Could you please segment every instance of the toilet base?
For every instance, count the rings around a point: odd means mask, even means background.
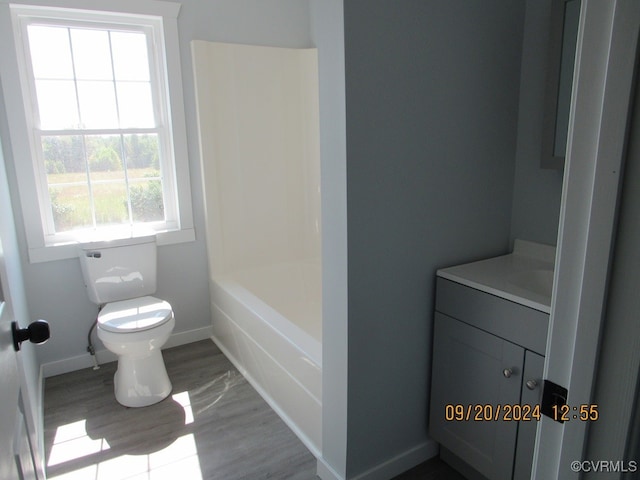
[[[123,355],[118,357],[118,367],[114,377],[114,388],[116,400],[122,405],[128,407],[145,407],[159,402],[165,398],[171,393],[172,385],[167,373],[160,349],[154,349],[144,356]]]

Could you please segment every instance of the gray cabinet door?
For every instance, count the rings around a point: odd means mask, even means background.
[[[518,423],[514,421],[503,421],[501,413],[494,419],[498,406],[519,404],[520,400],[525,349],[500,338],[447,316],[436,311],[435,316],[433,360],[429,428],[431,436],[490,480],[508,480],[512,479]],[[448,405],[462,405],[462,419],[447,419],[457,413]],[[505,369],[510,370],[505,377]]]
[[[517,442],[517,449],[515,461],[513,480],[530,480],[537,426],[538,421],[532,418],[530,421],[522,420],[519,424]],[[533,406],[540,404],[543,382],[542,378],[544,366],[544,357],[535,353],[530,351],[526,351],[524,369],[521,399],[522,406]],[[536,382],[532,383],[527,384],[527,382]]]

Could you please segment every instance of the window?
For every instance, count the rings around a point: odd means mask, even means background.
[[[154,230],[160,243],[193,239],[186,145],[179,63],[166,54],[170,48],[177,53],[177,4],[147,0],[132,3],[159,10],[165,15],[131,14],[20,5],[10,6],[24,122],[24,135],[11,133],[24,216],[27,229],[30,258],[35,261],[76,255],[68,246],[84,239],[125,238]],[[11,119],[11,82],[6,86],[4,76],[11,65],[5,64],[2,71],[7,110]],[[31,159],[17,158],[21,137],[27,140]],[[35,196],[27,197],[35,189]]]

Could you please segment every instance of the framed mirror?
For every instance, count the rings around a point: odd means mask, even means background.
[[[542,134],[542,149],[541,168],[554,169],[562,169],[564,165],[574,68],[578,26],[581,0],[553,0],[551,16],[551,26],[547,67],[547,83]]]

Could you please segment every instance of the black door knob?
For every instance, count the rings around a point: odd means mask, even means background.
[[[15,351],[19,351],[22,342],[28,340],[36,344],[40,344],[46,342],[50,337],[50,331],[48,322],[44,320],[38,320],[33,322],[26,328],[20,329],[15,321],[11,323],[12,327],[13,343]]]

